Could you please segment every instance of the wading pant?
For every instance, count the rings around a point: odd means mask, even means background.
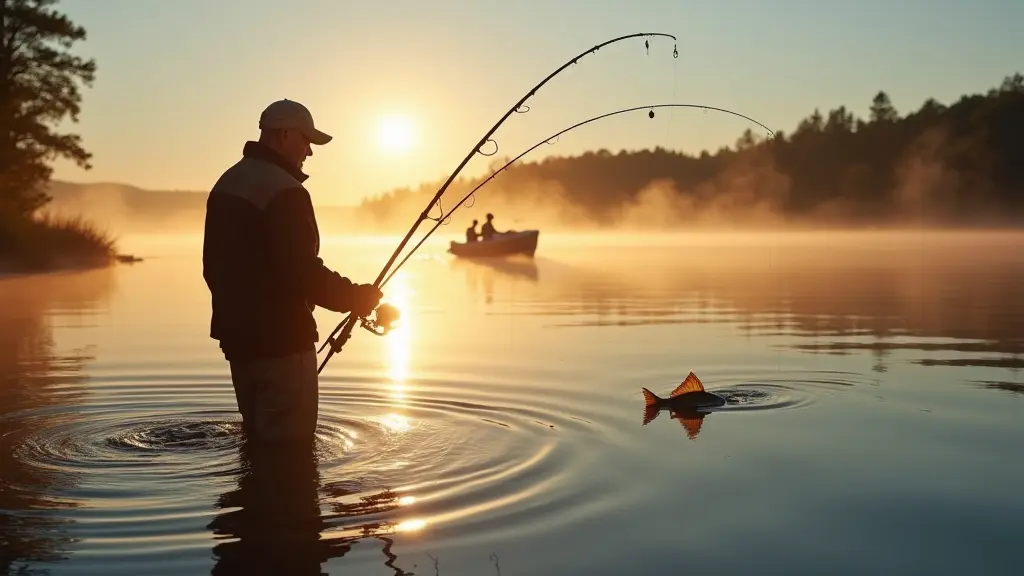
[[[318,391],[317,357],[314,349],[284,357],[230,362],[231,375],[238,408],[243,420],[243,430],[249,439],[260,441],[312,442],[317,424]]]

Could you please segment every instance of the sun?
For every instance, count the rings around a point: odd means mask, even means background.
[[[399,153],[408,151],[414,145],[414,132],[412,123],[410,119],[404,116],[396,115],[383,117],[378,124],[378,143],[381,149],[386,152]]]

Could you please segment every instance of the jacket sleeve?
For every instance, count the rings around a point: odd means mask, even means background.
[[[353,282],[326,267],[316,251],[317,232],[310,197],[303,187],[280,192],[267,206],[268,227],[270,232],[270,255],[283,283],[295,285],[309,303],[337,312],[349,312],[352,307],[355,289]]]

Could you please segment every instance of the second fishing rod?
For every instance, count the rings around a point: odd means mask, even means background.
[[[589,54],[595,53],[604,46],[635,38],[645,38],[645,48],[650,49],[650,38],[661,37],[670,38],[676,43],[676,37],[670,34],[654,32],[645,32],[626,35],[608,40],[580,53],[567,61],[537,84],[507,111],[483,136],[460,163],[430,201],[406,234],[379,274],[373,285],[379,288],[397,258],[419,226],[424,220],[431,219],[429,214],[435,204],[439,202],[444,193],[473,156],[478,153],[488,156],[497,153],[485,154],[480,149],[489,142],[495,142],[490,138],[513,113],[524,113],[530,110],[524,103],[554,77]],[[338,324],[317,352],[329,346],[328,352],[318,369],[318,373],[322,371],[332,356],[340,351],[349,338],[359,318],[350,313],[343,321]],[[394,320],[397,311],[390,307],[384,307],[384,315],[378,314],[378,322],[372,322],[362,319],[363,325],[375,332],[374,325]],[[673,44],[673,57],[678,58],[677,46]]]

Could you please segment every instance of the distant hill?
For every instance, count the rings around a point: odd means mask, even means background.
[[[116,234],[140,232],[194,232],[202,230],[205,214],[205,205],[208,192],[148,190],[125,184],[115,183],[75,183],[63,181],[52,181],[47,192],[53,199],[43,210],[66,215],[79,214]],[[354,209],[345,207],[316,207],[320,227],[328,231],[350,223]]]
[[[130,185],[115,183],[91,183],[87,184],[58,181],[52,181],[47,192],[53,199],[47,207],[52,210],[80,212],[92,218],[98,218],[103,215],[128,217],[132,220],[166,219],[173,216],[201,212],[205,209],[206,194],[190,191],[164,191],[146,190]]]

